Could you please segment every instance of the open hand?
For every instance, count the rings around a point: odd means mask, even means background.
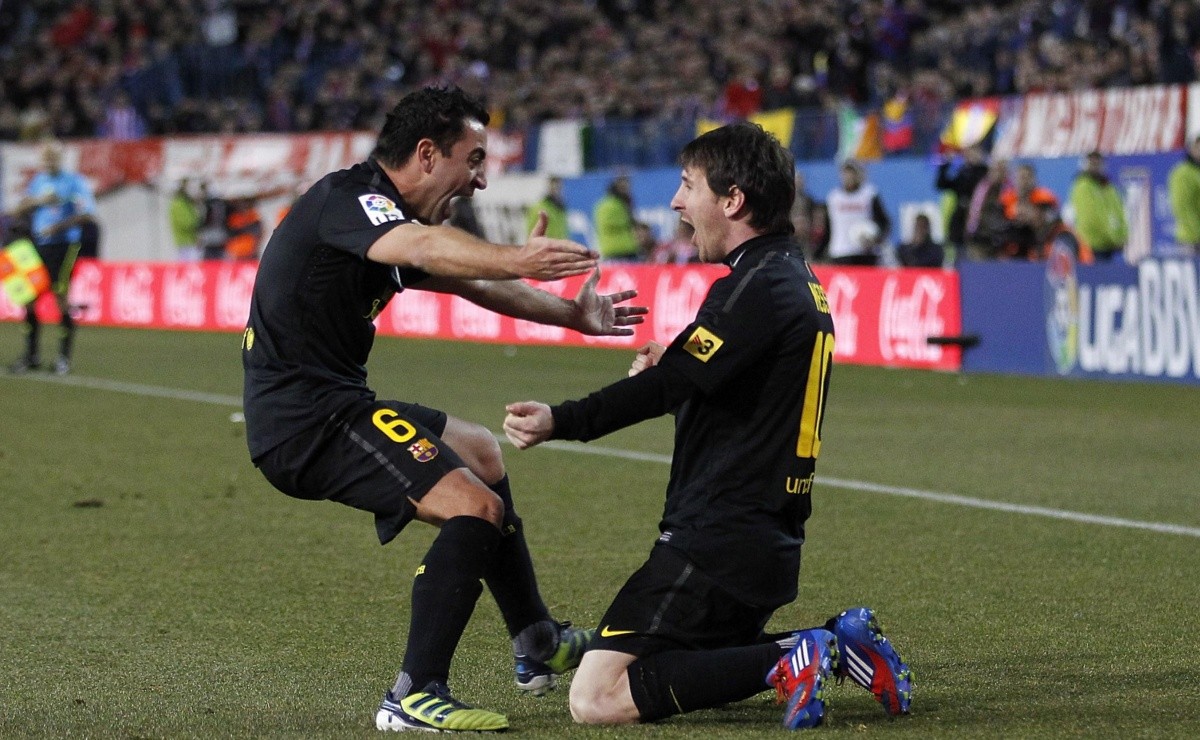
[[[641,306],[615,306],[637,296],[637,290],[628,290],[606,295],[599,295],[595,289],[600,277],[600,269],[596,268],[590,277],[584,282],[574,300],[578,316],[574,328],[583,334],[609,336],[626,336],[634,334],[634,330],[622,327],[644,323],[643,316],[648,313],[648,308]]]
[[[582,245],[569,240],[552,238],[544,236],[548,218],[544,211],[539,214],[538,219],[525,245],[519,248],[516,262],[518,274],[522,277],[546,281],[551,281],[582,274],[597,267],[598,255]]]

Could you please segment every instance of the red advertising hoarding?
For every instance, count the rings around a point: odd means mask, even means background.
[[[817,266],[815,270],[823,285],[833,314],[836,338],[835,360],[857,364],[956,370],[961,367],[961,350],[958,346],[928,343],[928,337],[957,336],[961,330],[960,294],[957,273],[938,269],[835,268]]]
[[[379,335],[417,337],[511,344],[553,344],[634,348],[652,339],[666,344],[690,322],[712,282],[727,271],[721,266],[606,266],[598,287],[603,294],[637,288],[637,303],[650,307],[648,320],[630,337],[586,337],[559,327],[548,327],[495,314],[457,297],[410,289],[393,300],[377,320]],[[928,336],[958,335],[961,326],[958,274],[941,270],[817,267],[835,321],[837,361],[848,363],[953,370],[961,368],[961,354],[957,347],[929,344]],[[72,285],[71,301],[83,324],[180,330],[242,331],[247,321],[256,263],[114,263],[89,260],[79,263]],[[573,296],[583,277],[539,285],[558,295]],[[20,319],[23,311],[0,299],[0,319]]]

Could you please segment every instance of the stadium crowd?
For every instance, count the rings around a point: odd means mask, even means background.
[[[501,0],[403,3],[386,0],[304,0],[278,4],[262,0],[39,0],[0,5],[0,140],[38,136],[127,138],[174,133],[374,129],[401,95],[433,82],[451,82],[486,99],[496,121],[512,128],[551,118],[734,119],[777,107],[827,108],[836,100],[876,106],[899,92],[915,101],[942,102],[970,96],[1193,81],[1200,47],[1200,6],[1188,0],[820,0],[733,3],[711,0]]]

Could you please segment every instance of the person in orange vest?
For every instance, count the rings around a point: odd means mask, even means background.
[[[1079,264],[1094,264],[1096,260],[1093,250],[1074,230],[1063,221],[1060,211],[1056,206],[1044,205],[1037,208],[1037,218],[1036,227],[1040,246],[1029,255],[1031,260],[1048,260],[1057,248],[1068,251]]]
[[[257,204],[254,198],[247,197],[233,200],[227,220],[227,225],[229,236],[226,242],[226,258],[235,261],[257,259],[261,240],[264,230],[261,216],[257,209]]]
[[[1037,226],[1041,218],[1039,211],[1045,207],[1059,208],[1059,200],[1053,192],[1037,183],[1037,176],[1033,165],[1026,163],[1017,167],[1014,184],[1003,191],[1000,196],[1000,203],[1009,222],[1009,227],[999,256],[1014,258],[1037,258],[1038,247]]]

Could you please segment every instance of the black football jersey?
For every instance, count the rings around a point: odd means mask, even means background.
[[[586,440],[667,411],[676,412],[675,446],[659,541],[684,551],[691,561],[740,598],[752,604],[774,608],[795,599],[805,522],[811,512],[811,494],[834,348],[833,322],[823,288],[794,244],[783,234],[752,238],[729,255],[730,274],[714,281],[693,322],[670,343],[658,365],[589,396],[554,407],[555,437]]]
[[[392,183],[374,159],[325,176],[295,202],[266,245],[255,280],[248,324],[243,337],[244,409],[250,453],[253,460],[292,436],[325,423],[334,412],[349,413],[354,404],[369,404],[375,396],[367,384],[366,362],[373,344],[376,318],[396,292],[428,276],[420,270],[389,266],[366,259],[368,248],[392,227],[415,221]]]

